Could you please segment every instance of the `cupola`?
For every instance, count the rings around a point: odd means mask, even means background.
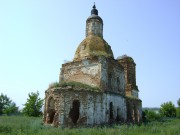
[[[86,37],[90,35],[94,35],[98,36],[103,37],[103,21],[99,15],[98,17],[98,9],[97,11],[96,7],[94,3],[93,9],[91,11],[91,15],[87,18],[86,23]]]
[[[111,47],[103,38],[103,21],[99,15],[98,17],[98,11],[96,8],[95,3],[91,12],[91,16],[88,17],[86,21],[86,37],[80,44],[77,49],[74,57],[74,61],[77,61],[82,60],[87,58],[91,58],[100,56],[111,57],[109,58],[114,58],[113,53],[111,49]]]

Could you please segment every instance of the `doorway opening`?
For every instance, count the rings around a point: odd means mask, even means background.
[[[120,114],[119,108],[117,108],[117,112],[116,121],[120,121],[120,117],[119,112]]]
[[[79,119],[79,114],[80,104],[79,100],[74,100],[72,104],[72,108],[70,109],[69,116],[72,120],[73,123],[76,124],[78,119]]]
[[[48,119],[47,123],[49,123],[49,124],[53,123],[55,112],[55,103],[53,98],[50,98],[48,104],[48,117],[47,115]]]
[[[109,119],[113,119],[113,104],[114,103],[110,102],[109,111],[110,109]]]

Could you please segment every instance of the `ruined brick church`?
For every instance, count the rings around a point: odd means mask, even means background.
[[[103,22],[102,18],[98,15],[98,11],[94,5],[91,11],[91,15],[87,18],[86,23],[86,36],[84,40],[79,44],[75,53],[73,61],[63,64],[61,69],[59,78],[59,82],[54,84],[45,91],[45,104],[44,109],[43,120],[45,124],[51,124],[55,126],[85,125],[94,125],[103,124],[111,122],[124,121],[136,122],[140,122],[142,117],[142,103],[138,96],[139,91],[136,82],[136,65],[133,59],[126,55],[120,56],[115,59],[112,52],[111,47],[103,38]]]

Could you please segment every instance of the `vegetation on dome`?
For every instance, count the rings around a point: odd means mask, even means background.
[[[133,62],[134,61],[131,57],[127,57],[126,60],[130,62]]]
[[[110,57],[112,56],[102,51],[93,51],[91,54],[94,56],[101,56]]]
[[[80,43],[80,44],[77,49],[76,53],[75,54],[75,58],[73,59],[77,60],[81,59],[85,57],[103,56],[108,57],[114,57],[111,48],[108,44],[103,38],[96,36],[91,35],[87,37]]]
[[[130,57],[126,57],[122,59],[129,62],[134,62],[134,60]]]
[[[127,56],[126,54],[118,57],[116,58],[119,60],[125,60],[130,62],[134,62],[133,58],[129,56]]]
[[[91,86],[87,84],[85,84],[78,82],[67,82],[63,81],[59,83],[58,82],[52,83],[49,85],[49,89],[53,88],[64,87],[71,86],[72,88],[81,89],[86,89],[92,91],[99,91],[101,90],[97,87]]]

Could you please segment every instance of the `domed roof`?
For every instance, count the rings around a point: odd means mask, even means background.
[[[117,58],[117,60],[126,60],[134,62],[133,58],[125,54],[121,56],[119,56]]]
[[[74,61],[83,60],[81,59],[87,58],[91,58],[95,56],[101,56],[110,57],[114,58],[113,53],[110,46],[108,44],[104,39],[98,36],[92,35],[90,35],[86,37],[80,44],[77,49],[74,57]]]
[[[131,57],[125,54],[121,56],[119,56],[118,55],[117,60],[127,58],[131,58]]]

